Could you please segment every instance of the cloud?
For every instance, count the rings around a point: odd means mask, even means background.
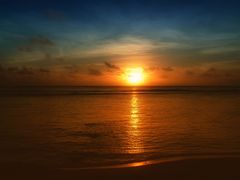
[[[208,69],[201,75],[210,77],[212,76],[215,76],[217,72],[217,69],[213,67],[212,67]]]
[[[89,68],[88,70],[88,74],[95,76],[101,76],[103,74],[102,71],[99,70],[94,68]]]
[[[75,65],[68,65],[63,68],[65,69],[70,73],[78,73],[79,71],[79,67]]]
[[[186,75],[191,76],[195,75],[196,73],[195,72],[191,70],[187,70],[185,73]]]
[[[171,67],[163,67],[162,70],[165,71],[169,71],[167,72],[173,71],[175,70]]]
[[[115,65],[108,62],[104,62],[105,66],[110,69],[115,70],[120,70],[121,68]]]
[[[145,68],[144,67],[144,71],[149,72],[158,71],[159,69],[159,67],[157,66],[153,66]]]
[[[233,74],[229,72],[225,72],[225,77],[231,77],[232,75]]]
[[[202,51],[203,54],[212,55],[222,55],[228,53],[233,53],[237,52],[235,53],[239,52],[240,48],[238,46],[234,46],[234,48],[230,43],[230,45],[228,44],[223,47],[223,46],[218,47],[220,46],[210,48],[204,49]]]
[[[36,36],[38,37],[32,37],[30,40],[32,44],[39,45],[54,46],[55,44],[53,41],[46,37],[40,36]]]
[[[17,49],[20,51],[25,52],[32,52],[33,51],[33,47],[32,47],[29,45],[23,45],[25,46],[21,46]]]
[[[25,75],[33,75],[34,73],[32,69],[32,68],[23,67],[17,71],[18,74]]]
[[[7,75],[13,75],[13,74],[17,75],[15,74],[20,75],[33,75],[34,73],[33,69],[32,68],[24,67],[18,68],[20,67],[13,67],[15,66],[11,67],[6,67],[6,68],[0,65],[0,72],[3,73]]]
[[[39,70],[40,73],[50,73],[50,70],[49,69],[41,68]]]
[[[205,72],[209,73],[213,73],[216,72],[216,68],[210,67],[212,68],[210,68]]]
[[[53,41],[46,37],[42,36],[35,36],[30,38],[29,38],[25,44],[19,47],[18,48],[19,51],[26,52],[32,52],[36,50],[42,50],[46,48],[50,48],[55,46],[56,45]]]
[[[17,67],[9,67],[5,69],[5,72],[15,73],[19,71],[19,68]]]

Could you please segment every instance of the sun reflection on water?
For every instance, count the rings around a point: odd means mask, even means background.
[[[139,117],[139,110],[138,99],[136,94],[133,94],[131,100],[131,126],[135,129],[139,128],[138,127]]]
[[[140,111],[139,99],[137,95],[138,94],[133,93],[130,102],[130,112],[129,127],[129,131],[128,129],[129,135],[129,143],[128,152],[131,154],[143,153],[143,149],[142,138],[140,128],[140,115],[139,117]]]

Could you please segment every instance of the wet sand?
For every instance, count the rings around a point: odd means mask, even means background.
[[[58,169],[38,167],[22,165],[1,165],[0,175],[0,179],[30,179],[69,179],[67,180],[76,179],[94,179],[111,179],[118,180],[122,179],[126,180],[131,179],[149,179],[184,180],[194,180],[214,180],[221,180],[240,179],[240,158],[209,158],[207,159],[193,159],[183,160],[168,162],[137,167],[120,168],[94,169],[90,169],[86,170],[80,169]]]

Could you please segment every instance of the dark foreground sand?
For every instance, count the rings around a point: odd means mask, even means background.
[[[240,179],[240,158],[213,158],[209,159],[200,159],[182,160],[162,163],[138,167],[125,168],[103,169],[86,170],[76,169],[67,169],[63,170],[57,169],[35,167],[17,166],[13,167],[12,165],[1,165],[0,175],[0,179],[4,180],[8,180],[15,179],[13,180],[24,179],[28,180],[43,179],[41,180],[50,179],[64,179],[68,180],[75,179],[112,179],[117,180],[140,179],[148,179],[179,180],[223,180],[236,180]]]

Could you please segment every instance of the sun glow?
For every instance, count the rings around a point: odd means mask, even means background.
[[[126,81],[130,84],[133,85],[138,85],[142,83],[144,79],[144,73],[143,68],[139,67],[137,68],[131,68],[127,69],[125,73],[124,73]]]

